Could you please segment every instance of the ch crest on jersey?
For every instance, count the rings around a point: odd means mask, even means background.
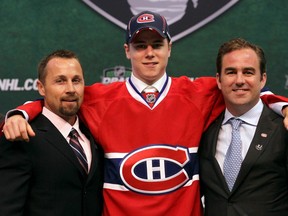
[[[170,32],[173,42],[187,35],[204,26],[217,17],[222,14],[235,4],[240,0],[226,0],[216,1],[194,0],[156,0],[152,1],[148,0],[119,0],[111,2],[112,1],[94,0],[81,0],[101,15],[120,27],[126,30],[126,26],[130,18],[134,15],[142,11],[147,10],[158,12],[166,18],[170,28]]]
[[[181,147],[165,145],[152,145],[134,151],[124,157],[120,167],[120,173],[121,179],[125,186],[126,187],[135,192],[146,194],[158,194],[169,193],[180,188],[193,177],[193,170],[189,164],[194,162],[192,161],[188,149]],[[198,167],[198,163],[193,165]]]

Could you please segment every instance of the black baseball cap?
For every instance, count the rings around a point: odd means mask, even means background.
[[[126,43],[128,44],[132,42],[135,37],[141,30],[148,29],[154,30],[158,32],[163,38],[167,38],[169,42],[171,39],[171,37],[169,33],[169,27],[168,27],[166,19],[164,17],[157,13],[149,11],[144,11],[132,17],[129,22],[127,26],[126,35]]]

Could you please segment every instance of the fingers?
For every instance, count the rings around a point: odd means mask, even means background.
[[[283,108],[282,111],[284,118],[284,122],[283,120],[285,128],[288,130],[288,106],[287,106]]]
[[[36,136],[35,135],[31,127],[24,118],[20,115],[15,115],[8,118],[3,128],[4,136],[5,134],[6,139],[10,141],[14,141],[23,140],[28,142],[29,140],[29,135],[34,136],[32,135]]]
[[[31,125],[27,123],[27,132],[30,137],[34,137],[36,135],[31,126],[29,126]]]
[[[284,122],[285,129],[286,128],[288,131],[288,119],[287,115],[284,119],[283,123]]]

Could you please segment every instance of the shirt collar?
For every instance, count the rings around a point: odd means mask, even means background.
[[[142,92],[148,85],[139,79],[135,77],[135,76],[132,72],[131,76],[131,80],[136,89],[140,92]],[[163,87],[167,78],[167,74],[165,72],[164,75],[158,80],[154,83],[151,85],[158,90],[159,93],[160,91]]]
[[[264,106],[262,100],[260,99],[256,105],[247,112],[245,113],[241,116],[237,117],[246,123],[255,126],[257,126],[259,120]],[[229,119],[234,117],[226,108],[223,121],[222,124],[226,124]]]
[[[70,125],[69,123],[59,116],[45,107],[43,107],[42,114],[49,119],[51,123],[55,126],[64,137],[67,138],[72,128],[76,129],[80,135],[82,133],[79,133],[80,129],[79,128],[79,121],[78,116],[76,116],[76,120],[74,124],[75,125]]]

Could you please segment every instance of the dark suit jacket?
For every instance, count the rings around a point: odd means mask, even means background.
[[[80,124],[81,131],[87,136],[91,143],[92,159],[91,168],[88,176],[82,172],[82,168],[73,151],[66,140],[49,120],[41,114],[31,124],[37,136],[30,138],[30,143],[20,142],[8,142],[2,135],[0,145],[0,216],[86,216],[94,216],[101,215],[103,202],[102,194],[103,182],[103,153],[99,146],[95,143],[88,131]]]
[[[200,168],[201,188],[202,192],[205,197],[205,215],[208,216],[251,216],[288,216],[288,133],[283,125],[283,118],[278,115],[265,106],[259,121],[259,122],[259,123],[247,154],[244,160],[233,190],[230,192],[227,185],[219,165],[215,157],[217,139],[223,118],[223,114],[210,126],[203,136],[201,142],[199,151],[200,159]]]

